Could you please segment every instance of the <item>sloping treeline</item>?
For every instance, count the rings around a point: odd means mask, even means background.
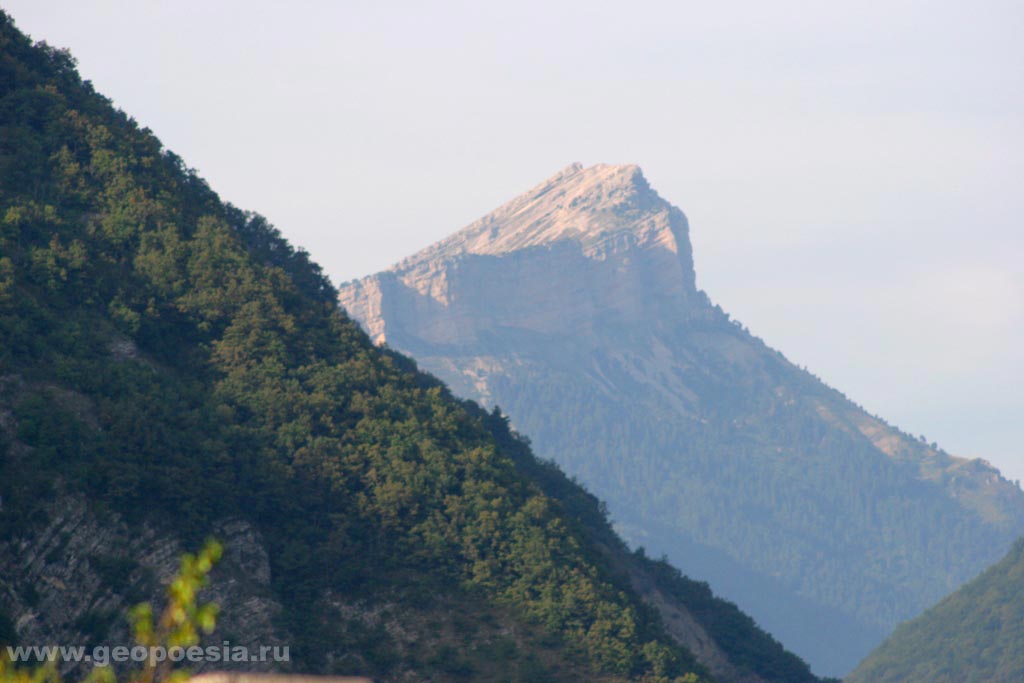
[[[191,539],[205,535],[214,519],[238,515],[253,521],[268,540],[276,592],[287,607],[284,619],[303,667],[320,669],[332,633],[318,599],[326,589],[349,595],[429,595],[437,591],[459,591],[510,611],[562,645],[566,657],[610,677],[666,681],[707,672],[667,635],[656,614],[639,599],[593,539],[595,532],[614,538],[595,500],[531,454],[501,417],[459,400],[405,357],[380,350],[336,307],[334,289],[305,253],[290,246],[263,218],[224,204],[196,173],[80,78],[68,53],[31,42],[0,12],[0,373],[12,429],[1,430],[0,489],[4,504],[0,533],[10,539],[38,525],[38,503],[69,488],[87,493],[95,505],[134,520],[159,521]],[[805,665],[763,634],[758,646],[769,645],[750,666],[767,672],[785,662],[788,681],[814,681]],[[387,676],[387,664],[379,662],[370,674]],[[736,627],[754,633],[753,622]]]

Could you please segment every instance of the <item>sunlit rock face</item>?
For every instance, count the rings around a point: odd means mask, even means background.
[[[699,296],[696,289],[686,216],[654,193],[637,166],[601,165],[585,169],[575,164],[449,238],[404,260],[388,271],[342,288],[342,305],[363,322],[378,343],[411,337],[431,344],[454,345],[474,344],[509,328],[530,333],[587,336],[597,323],[639,325],[668,315],[686,317]]]
[[[822,674],[845,675],[898,623],[912,617],[998,559],[1024,530],[1024,494],[985,461],[957,458],[909,436],[867,412],[750,334],[696,288],[687,218],[652,189],[636,165],[573,165],[446,239],[373,276],[340,287],[340,303],[379,342],[409,354],[463,396],[501,407],[542,457],[551,458],[607,502],[620,531],[730,598]]]

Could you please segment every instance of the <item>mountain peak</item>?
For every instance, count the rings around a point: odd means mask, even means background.
[[[622,185],[641,184],[646,186],[646,181],[639,166],[635,164],[616,164],[600,163],[587,167],[578,162],[574,162],[563,169],[547,180],[538,187],[559,182],[567,182],[573,179],[587,181],[596,181]]]
[[[684,214],[664,200],[650,187],[639,166],[632,164],[598,164],[588,167],[574,163],[480,219],[440,242],[398,264],[397,269],[406,268],[418,262],[467,254],[496,255],[568,241],[578,242],[587,256],[603,258],[609,248],[627,246],[654,247],[689,256],[688,228]]]
[[[407,258],[382,273],[339,287],[339,301],[353,316],[362,321],[376,342],[391,340],[398,344],[415,336],[439,344],[461,344],[501,333],[492,325],[499,317],[480,313],[495,301],[503,301],[503,327],[516,327],[541,335],[577,332],[581,341],[598,319],[616,318],[624,324],[689,316],[703,311],[702,299],[697,293],[686,217],[651,188],[638,166],[602,164],[586,167],[577,163],[569,166],[446,239]],[[408,334],[387,322],[397,310],[408,311],[410,331],[420,322],[426,326]]]

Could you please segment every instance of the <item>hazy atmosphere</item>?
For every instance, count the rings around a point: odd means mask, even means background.
[[[641,3],[517,3],[496,9],[480,3],[232,2],[124,2],[9,0],[3,3],[24,32],[73,51],[83,75],[200,172],[227,202],[265,214],[290,240],[306,248],[336,283],[373,273],[456,230],[572,162],[637,163],[660,194],[689,215],[699,286],[755,333],[874,413],[959,455],[984,457],[1013,479],[1024,479],[1021,387],[1024,383],[1024,195],[1019,186],[1024,173],[1024,12],[1019,3],[899,2],[843,5],[804,2],[684,3],[653,8]]]

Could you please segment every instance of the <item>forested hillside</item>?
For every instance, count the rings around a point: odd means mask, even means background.
[[[0,12],[0,542],[6,550],[0,581],[0,636],[8,640],[68,633],[93,642],[117,631],[108,608],[131,599],[117,585],[144,583],[131,557],[73,553],[86,527],[97,538],[118,525],[137,530],[130,546],[144,549],[163,534],[190,543],[238,521],[268,554],[270,601],[283,606],[273,620],[274,637],[292,643],[296,669],[369,674],[386,681],[412,675],[439,680],[631,680],[814,681],[807,667],[737,610],[666,566],[626,552],[594,498],[534,456],[501,415],[453,398],[445,387],[400,355],[380,350],[336,307],[336,292],[306,254],[291,247],[263,218],[224,204],[195,172],[81,79],[68,53],[31,42]],[[71,614],[67,583],[85,575],[99,579],[79,582]],[[668,614],[697,620],[688,627],[666,621]],[[386,611],[398,616],[395,629],[378,617]]]
[[[889,639],[867,657],[848,679],[848,683],[1014,683],[1024,680],[1024,539],[1016,543],[1007,556],[978,577],[912,621],[900,626]]]
[[[1003,560],[920,616],[902,625],[846,679],[850,683],[1018,683],[1024,679],[1024,538],[1016,543]]]

